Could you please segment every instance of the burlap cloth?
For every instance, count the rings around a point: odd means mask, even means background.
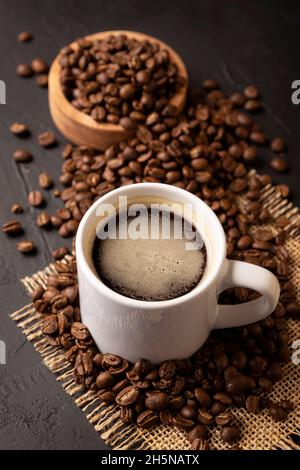
[[[85,390],[83,386],[77,385],[73,379],[72,368],[66,360],[62,349],[50,346],[40,332],[41,315],[29,304],[11,315],[27,338],[41,355],[45,364],[55,375],[65,390],[73,399],[76,405],[81,408],[86,417],[105,442],[115,450],[129,449],[150,450],[168,450],[175,449],[186,450],[190,449],[190,444],[187,439],[185,431],[174,427],[158,426],[150,430],[143,430],[133,425],[124,425],[119,417],[119,406],[101,403],[94,392]],[[289,450],[294,449],[300,450],[300,365],[295,365],[291,361],[284,366],[283,380],[276,384],[268,396],[276,401],[283,399],[289,399],[296,405],[294,410],[285,422],[276,423],[263,411],[257,415],[247,413],[242,409],[233,409],[233,413],[242,430],[242,437],[240,444],[243,449],[253,450],[260,449],[266,450],[275,449]],[[262,199],[264,206],[268,208],[275,218],[284,215],[291,221],[287,228],[290,234],[286,242],[291,258],[291,278],[300,302],[300,219],[299,210],[288,201],[282,198],[270,184],[264,188]],[[44,285],[48,275],[56,271],[51,263],[47,268],[21,280],[29,293],[39,285]],[[220,428],[215,428],[212,432],[209,440],[212,449],[225,449],[229,447],[220,440]],[[288,325],[291,341],[300,340],[300,322],[289,320]],[[267,225],[275,231],[275,225]]]

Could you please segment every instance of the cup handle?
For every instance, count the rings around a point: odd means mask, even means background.
[[[221,281],[218,291],[219,294],[226,289],[236,286],[250,288],[262,294],[260,298],[240,304],[234,305],[218,305],[216,320],[214,326],[215,329],[241,326],[247,324],[259,321],[270,315],[277,305],[280,293],[280,288],[278,280],[271,272],[266,269],[250,263],[232,260],[226,260],[226,264],[225,273]]]

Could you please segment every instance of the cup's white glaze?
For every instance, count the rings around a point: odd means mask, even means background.
[[[83,217],[76,236],[76,250],[82,322],[87,325],[100,351],[114,353],[132,361],[142,357],[156,363],[172,358],[185,358],[190,356],[204,343],[212,329],[237,326],[261,320],[272,312],[279,300],[279,284],[275,276],[265,269],[250,264],[226,260],[226,240],[222,226],[213,211],[202,201],[191,193],[170,185],[155,183],[142,183],[119,188],[105,195],[95,202]],[[207,252],[207,266],[201,282],[190,292],[180,297],[171,300],[151,302],[131,299],[118,294],[102,283],[94,270],[91,255],[96,226],[99,218],[96,214],[97,208],[102,204],[118,205],[119,196],[128,196],[128,201],[135,200],[153,202],[161,199],[182,204],[188,204],[192,207],[191,218],[204,240]],[[223,290],[234,285],[249,287],[262,293],[262,297],[257,300],[234,306],[219,306],[217,301],[218,294]]]

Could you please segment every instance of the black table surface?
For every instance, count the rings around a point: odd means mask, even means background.
[[[42,57],[51,62],[60,48],[78,37],[101,30],[125,29],[141,31],[156,36],[173,46],[183,58],[189,70],[191,86],[198,87],[205,78],[215,78],[221,82],[227,94],[254,82],[262,93],[265,110],[258,117],[269,137],[282,136],[288,143],[288,157],[292,170],[284,176],[273,175],[276,182],[287,182],[291,186],[294,201],[300,205],[299,166],[300,141],[298,137],[300,118],[300,107],[291,103],[291,82],[300,78],[299,64],[300,52],[300,2],[251,0],[247,1],[157,0],[38,0],[0,0],[0,79],[5,81],[7,89],[7,104],[0,107],[0,223],[15,217],[9,211],[12,202],[22,202],[26,208],[24,214],[17,216],[25,226],[27,237],[36,241],[38,252],[35,256],[26,258],[16,251],[14,242],[0,234],[0,339],[5,341],[7,350],[7,365],[0,365],[0,449],[104,449],[105,445],[80,411],[55,380],[55,376],[42,364],[41,359],[8,315],[27,303],[29,298],[19,281],[23,276],[33,273],[49,264],[51,250],[62,244],[59,236],[53,232],[45,233],[36,227],[35,220],[38,211],[27,207],[27,194],[30,189],[38,189],[37,178],[40,171],[47,171],[58,181],[61,163],[60,152],[65,141],[57,131],[60,147],[50,150],[41,149],[36,142],[37,133],[47,130],[56,130],[49,114],[46,91],[38,87],[33,79],[22,79],[16,76],[15,70],[17,63],[30,61],[35,57]],[[32,131],[32,138],[21,142],[8,131],[9,126],[13,121],[26,122]],[[17,166],[11,159],[12,152],[21,146],[33,152],[35,163]],[[34,33],[34,40],[27,44],[17,43],[16,35],[25,29]],[[269,171],[270,152],[263,150],[259,171]],[[49,191],[46,195],[49,213],[61,205]]]

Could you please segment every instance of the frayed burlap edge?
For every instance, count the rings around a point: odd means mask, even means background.
[[[76,405],[81,409],[104,441],[115,450],[171,450],[175,449],[186,450],[190,448],[185,431],[174,427],[158,426],[151,430],[143,430],[133,425],[124,425],[119,416],[119,406],[101,403],[94,392],[85,390],[83,386],[76,384],[73,378],[72,367],[66,360],[62,349],[49,345],[41,332],[41,315],[34,310],[30,303],[11,315],[27,338],[41,355],[44,363],[55,375],[65,390],[73,399]],[[300,404],[299,400],[300,390],[300,365],[296,366],[292,361],[285,365],[283,380],[275,385],[269,396],[273,400],[289,399],[294,403],[295,408],[286,421],[281,423],[274,423],[264,411],[257,415],[247,413],[242,409],[234,409],[233,413],[242,430],[242,439],[240,444],[243,449],[254,450],[258,449],[267,450],[275,449],[288,450],[300,450]],[[289,233],[286,245],[291,255],[291,278],[300,301],[300,217],[298,208],[280,195],[273,186],[269,185],[264,188],[262,198],[263,206],[269,209],[274,217],[286,216],[290,222],[286,229]],[[50,264],[47,268],[21,280],[30,294],[39,285],[45,286],[45,282],[48,276],[55,272],[54,264]],[[229,448],[220,440],[220,428],[215,428],[211,434],[210,439],[211,448],[219,450]],[[300,338],[300,323],[289,319],[288,326],[292,342]],[[271,225],[272,230],[276,231],[275,225]],[[68,255],[62,262],[67,263]]]

